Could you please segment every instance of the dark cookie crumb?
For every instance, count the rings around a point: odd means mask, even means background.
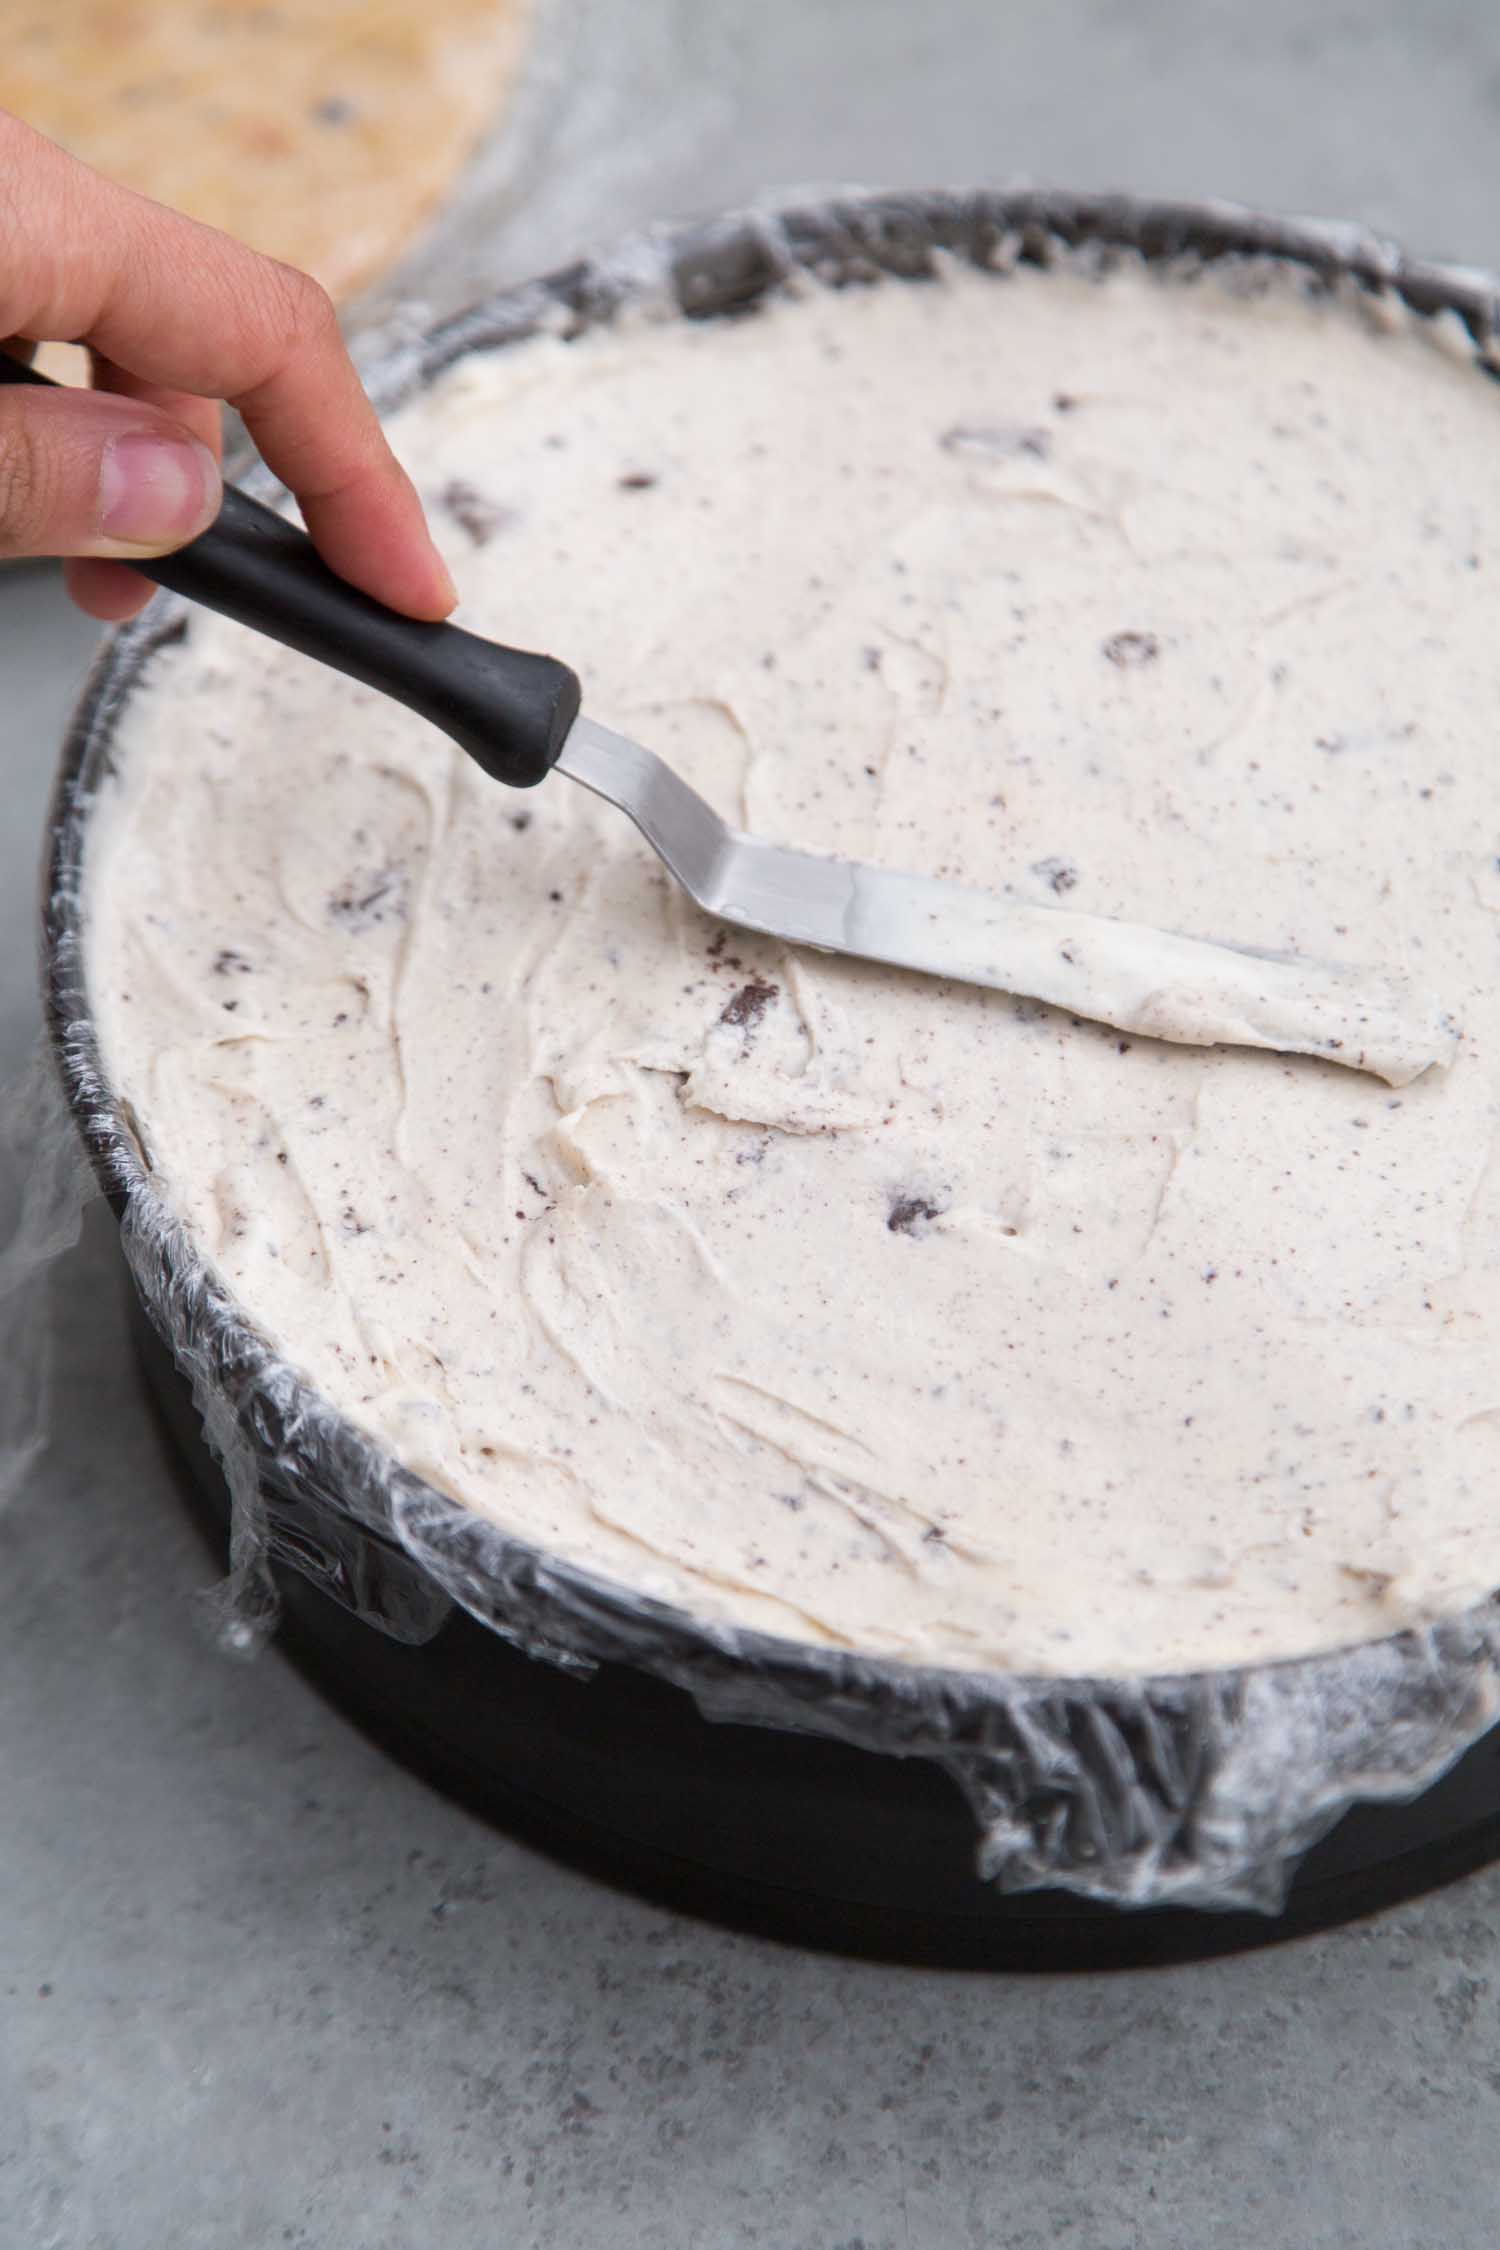
[[[636,471],[621,475],[617,480],[619,488],[626,491],[639,491],[648,490],[656,486],[659,480],[657,474],[648,472]]]
[[[1143,631],[1127,630],[1113,635],[1102,644],[1102,652],[1111,663],[1122,669],[1142,666],[1157,659],[1160,653],[1160,641],[1155,634]]]
[[[899,1195],[890,1205],[886,1223],[889,1231],[918,1238],[925,1234],[930,1224],[942,1215],[947,1205],[924,1195],[912,1193]]]
[[[1051,856],[1033,863],[1031,871],[1044,880],[1055,894],[1062,895],[1076,887],[1079,880],[1079,871],[1075,864],[1061,856]]]
[[[509,816],[513,829],[519,832],[524,832],[532,823],[533,815],[528,811],[520,811]]]
[[[773,1001],[779,996],[780,985],[753,979],[733,995],[722,1010],[719,1020],[724,1024],[741,1027],[748,1032],[756,1027]]]
[[[392,919],[405,919],[407,909],[407,872],[401,865],[388,865],[372,874],[351,876],[329,899],[328,910],[331,916],[352,932],[360,932]]]
[[[514,511],[482,493],[470,483],[456,478],[445,486],[440,496],[442,505],[476,547],[484,547],[512,518]]]
[[[730,953],[725,950],[730,934],[730,930],[721,927],[718,933],[706,950],[706,956],[714,965],[716,969],[728,969],[734,971],[744,971],[743,958],[736,953]]]
[[[223,948],[216,955],[212,965],[212,971],[215,975],[226,976],[233,974],[243,975],[253,973],[253,963],[234,948]]]

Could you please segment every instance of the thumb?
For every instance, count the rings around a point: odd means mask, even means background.
[[[211,452],[164,411],[139,401],[98,391],[47,390],[0,388],[0,558],[31,556],[89,556],[133,559],[167,552],[191,540],[215,518],[223,495],[219,470]]]

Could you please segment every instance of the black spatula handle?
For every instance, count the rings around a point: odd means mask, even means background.
[[[145,576],[393,697],[446,732],[492,777],[515,788],[535,785],[551,770],[579,708],[580,686],[572,670],[554,658],[494,644],[451,624],[417,622],[381,605],[340,578],[322,561],[306,534],[231,484],[215,522],[192,542],[169,555],[129,563]],[[0,383],[47,385],[49,379],[0,352]]]

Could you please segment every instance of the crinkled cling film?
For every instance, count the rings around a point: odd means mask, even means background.
[[[718,1626],[557,1561],[429,1487],[345,1421],[263,1342],[161,1197],[99,1058],[87,987],[79,882],[94,789],[109,767],[116,718],[155,650],[185,628],[183,606],[159,597],[144,620],[113,635],[97,664],[67,745],[53,817],[45,912],[48,1023],[67,1103],[118,1223],[143,1305],[190,1382],[234,1496],[229,1636],[251,1643],[274,1615],[268,1564],[293,1564],[377,1628],[415,1644],[433,1635],[455,1603],[531,1656],[576,1669],[619,1661],[679,1685],[709,1717],[824,1734],[876,1752],[935,1760],[961,1787],[976,1817],[980,1873],[1007,1892],[1054,1886],[1103,1903],[1276,1910],[1298,1857],[1356,1800],[1415,1798],[1500,1718],[1500,1607],[1493,1600],[1441,1624],[1326,1655],[1254,1668],[1132,1680],[1033,1678],[917,1667]],[[545,327],[567,335],[632,311],[648,317],[726,318],[789,286],[916,286],[947,258],[1005,272],[1069,257],[1291,264],[1313,289],[1357,290],[1445,320],[1454,345],[1491,373],[1499,366],[1500,300],[1490,277],[1416,262],[1356,229],[1270,220],[1233,208],[1027,192],[803,199],[636,241],[620,253],[498,297],[426,335],[389,339],[365,364],[380,404],[391,407],[466,353],[504,348]]]

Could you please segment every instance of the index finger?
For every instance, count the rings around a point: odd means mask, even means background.
[[[390,606],[426,619],[445,616],[456,600],[450,578],[431,540],[417,494],[393,455],[344,345],[330,299],[310,277],[258,254],[231,238],[105,180],[15,119],[0,113],[0,230],[7,248],[0,279],[0,334],[83,341],[142,384],[229,402],[239,410],[264,459],[297,497],[310,533],[332,569]]]

